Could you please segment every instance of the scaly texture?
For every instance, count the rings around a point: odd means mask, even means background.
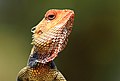
[[[47,11],[44,18],[43,19],[37,26],[33,27],[31,31],[33,32],[33,43],[32,41],[33,47],[31,53],[28,60],[27,66],[21,70],[18,74],[17,81],[66,81],[66,79],[64,77],[59,71],[56,67],[53,61],[60,51],[62,51],[65,47],[67,45],[68,37],[71,32],[74,19],[74,12],[71,10],[59,10],[53,9],[48,11]]]
[[[52,9],[54,10],[49,10],[45,15],[45,16],[41,22],[36,26],[34,31],[31,32],[35,33],[33,35],[33,40],[32,44],[34,44],[36,48],[35,50],[37,50],[39,55],[39,61],[40,63],[44,63],[48,62],[52,60],[56,57],[58,53],[64,49],[67,44],[68,39],[68,35],[69,35],[72,29],[73,22],[74,18],[74,12],[71,10],[56,10]]]

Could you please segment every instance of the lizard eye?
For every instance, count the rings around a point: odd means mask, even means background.
[[[53,20],[55,17],[55,15],[51,14],[52,15],[48,15],[48,19],[51,20]]]
[[[54,11],[48,11],[45,16],[47,20],[51,20],[55,19],[56,15],[56,12]]]

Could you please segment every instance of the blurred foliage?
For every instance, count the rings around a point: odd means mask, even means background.
[[[58,67],[66,77],[68,81],[120,81],[120,50],[119,52],[120,46],[120,0],[66,0],[15,0],[0,0],[0,65],[1,63],[0,70],[0,81],[16,81],[16,76],[20,69],[21,69],[26,65],[29,54],[32,47],[32,45],[30,45],[32,39],[31,37],[32,33],[30,32],[31,28],[40,22],[40,21],[44,16],[45,12],[49,9],[66,9],[64,8],[73,9],[75,12],[75,21],[72,33],[69,38],[69,41],[67,46],[64,51],[62,51],[59,55],[59,57],[55,59],[56,63]]]

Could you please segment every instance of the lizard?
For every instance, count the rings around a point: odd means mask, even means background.
[[[53,60],[58,56],[58,53],[62,51],[66,46],[68,41],[68,37],[70,34],[71,33],[74,20],[74,11],[69,9],[59,10],[61,9],[51,9],[47,11],[44,17],[40,23],[31,29],[31,32],[33,32],[32,39],[33,37],[32,43],[33,47],[30,54],[28,61],[27,66],[25,67],[21,70],[20,71],[17,76],[17,81],[67,81],[60,71],[57,68]]]

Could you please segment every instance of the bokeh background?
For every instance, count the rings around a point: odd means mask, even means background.
[[[32,37],[31,39],[32,34],[30,31],[33,26],[37,25],[44,16],[44,15],[47,10],[55,8],[60,9],[66,9],[64,8],[73,9],[75,12],[75,21],[72,33],[70,35],[68,44],[64,51],[62,51],[59,55],[59,57],[55,59],[56,64],[58,68],[64,75],[68,81],[120,81],[120,0],[0,0],[0,81],[16,81],[16,76],[20,69],[27,65],[26,64],[32,47],[31,43]]]

